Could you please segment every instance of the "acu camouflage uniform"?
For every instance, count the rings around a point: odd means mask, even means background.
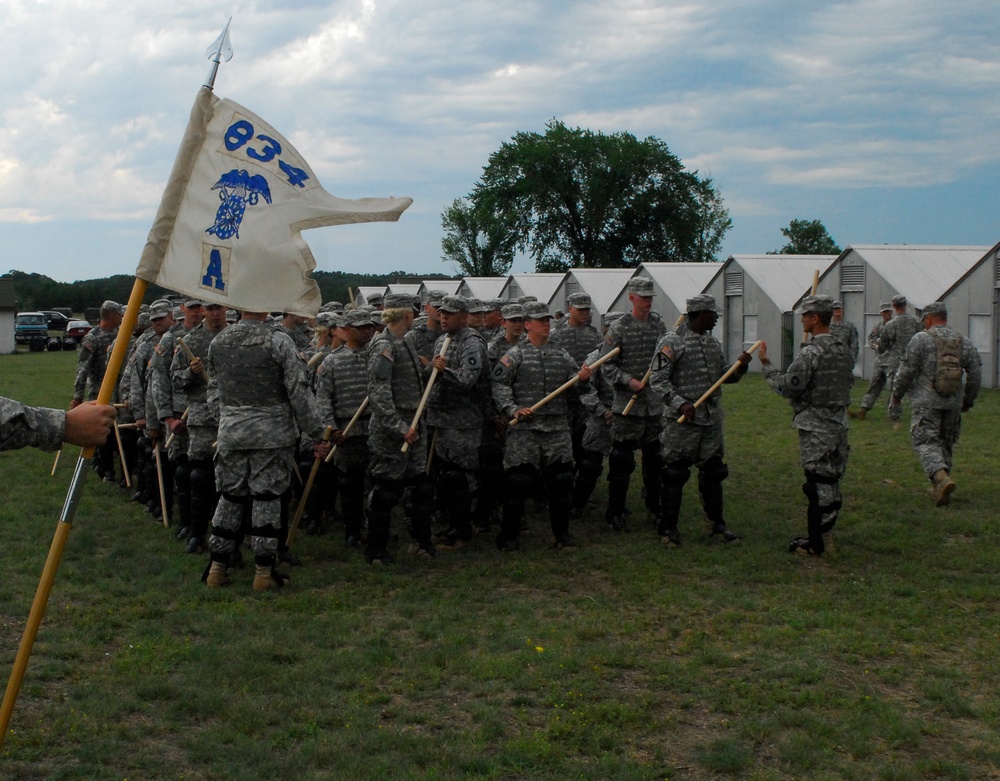
[[[774,368],[765,369],[766,378],[771,387],[790,401],[793,411],[792,425],[799,433],[800,462],[806,476],[802,489],[809,501],[807,515],[809,546],[814,553],[821,554],[824,549],[823,535],[835,525],[842,503],[839,482],[845,473],[849,455],[847,407],[850,401],[850,389],[853,382],[853,360],[848,346],[838,342],[830,334],[821,334],[803,345],[800,353],[784,373]]]
[[[88,332],[81,342],[74,386],[74,399],[82,402],[86,396],[89,401],[96,400],[105,375],[110,352],[118,333],[118,327],[111,330],[104,330],[99,325]],[[115,476],[114,458],[116,451],[115,445],[110,441],[104,445],[95,449],[94,464],[98,472],[104,479],[113,480]],[[89,394],[86,392],[89,384]]]
[[[667,330],[661,321],[650,316],[647,320],[637,320],[629,312],[614,322],[608,329],[602,350],[602,355],[617,347],[621,347],[621,353],[603,365],[602,371],[615,389],[612,429],[613,448],[609,460],[607,521],[616,529],[624,529],[624,514],[630,478],[635,466],[634,450],[641,449],[643,482],[646,494],[646,507],[654,516],[660,512],[660,475],[662,463],[659,440],[662,429],[663,406],[659,396],[647,385],[640,393],[628,416],[621,414],[634,396],[628,380],[642,381],[651,364],[659,339]]]
[[[856,362],[860,349],[860,344],[859,333],[857,327],[853,322],[842,320],[841,322],[830,322],[830,333],[834,338],[837,341],[848,346]]]
[[[578,393],[578,384],[508,429],[504,456],[505,492],[498,546],[515,545],[524,515],[525,501],[539,478],[545,482],[548,494],[551,526],[556,541],[568,547],[573,469],[568,396]],[[519,409],[530,407],[572,378],[580,369],[564,349],[549,342],[537,348],[527,339],[508,350],[493,369],[493,397],[499,412],[510,421]]]
[[[352,349],[345,344],[330,353],[316,371],[316,403],[321,422],[324,426],[332,426],[335,431],[342,431],[348,424],[368,395],[368,368],[367,345],[358,349]],[[368,442],[370,407],[366,407],[348,434],[347,441],[337,444],[332,465],[334,469],[333,479],[340,493],[345,525],[345,536],[351,544],[360,539],[364,518],[365,473],[368,461]],[[323,506],[321,500],[319,505],[311,507],[311,514],[316,517],[322,514]],[[328,464],[320,467],[320,478],[329,477],[323,473]]]
[[[581,517],[602,472],[604,459],[610,455],[612,449],[611,426],[611,413],[615,392],[603,371],[603,365],[594,369],[587,391],[580,396],[580,405],[585,414],[584,427],[579,452],[575,452],[575,472],[572,502],[572,517]],[[600,347],[584,357],[583,363],[590,366],[600,357]]]
[[[953,447],[959,438],[961,427],[961,412],[971,409],[981,388],[981,360],[971,340],[944,325],[938,325],[914,335],[896,372],[893,393],[898,399],[909,393],[912,409],[910,432],[912,445],[927,476],[931,478],[940,470],[951,471]],[[964,387],[949,396],[938,392],[935,382],[937,370],[937,342],[939,340],[958,340],[960,344],[961,366],[965,373]]]
[[[152,354],[147,374],[147,399],[152,399],[153,408],[164,432],[164,445],[171,436],[171,432],[166,424],[166,418],[181,419],[188,405],[183,390],[175,389],[170,373],[175,351],[183,352],[177,344],[177,338],[186,338],[190,331],[181,322],[172,327],[161,337]],[[173,483],[180,519],[180,538],[186,539],[191,527],[191,469],[188,454],[188,433],[186,427],[172,437],[167,453],[170,466],[169,474],[164,475],[165,482]],[[168,509],[172,505],[168,500]]]
[[[46,450],[57,450],[61,447],[65,431],[65,411],[55,409],[30,407],[8,398],[0,397],[0,451],[17,449],[32,446]]]
[[[392,509],[399,503],[406,488],[411,488],[412,514],[411,534],[417,546],[415,551],[420,555],[433,555],[430,529],[434,490],[426,473],[427,449],[425,420],[421,419],[417,427],[418,439],[403,453],[404,438],[408,431],[423,392],[422,366],[415,348],[408,339],[396,337],[388,328],[370,342],[367,353],[369,407],[371,411],[368,446],[370,451],[368,472],[374,481],[369,506],[369,533],[365,556],[369,562],[391,560],[387,553]]]
[[[212,562],[228,563],[245,511],[249,511],[252,525],[251,542],[257,567],[274,566],[281,524],[281,497],[290,487],[294,450],[300,430],[315,441],[322,439],[322,431],[302,364],[291,338],[261,321],[245,318],[218,334],[209,347],[206,369],[210,378],[207,391],[208,404],[213,407],[219,422],[216,462],[216,486],[221,495],[212,522],[210,545]]]
[[[884,325],[879,342],[879,353],[886,355],[887,364],[886,369],[890,394],[888,410],[888,417],[894,421],[901,420],[901,409],[891,404],[892,396],[900,396],[894,392],[895,374],[905,354],[908,345],[913,336],[922,330],[922,324],[915,316],[905,313],[896,316]]]
[[[699,334],[687,327],[682,334],[671,332],[663,336],[658,343],[649,387],[664,401],[665,421],[661,438],[663,463],[661,514],[658,531],[662,538],[671,530],[676,534],[684,486],[690,476],[690,466],[695,465],[699,468],[698,487],[705,514],[713,528],[713,533],[724,533],[722,482],[730,475],[724,456],[722,392],[718,389],[696,409],[693,420],[677,423],[683,404],[696,402],[729,369],[720,342],[709,332]],[[728,379],[728,383],[738,382],[746,373],[748,364],[741,364],[740,368]]]
[[[873,408],[885,386],[888,378],[887,368],[889,364],[888,355],[882,353],[879,349],[882,333],[887,323],[880,320],[872,329],[868,337],[868,346],[875,351],[875,357],[873,363],[873,370],[869,386],[863,398],[860,406],[867,412]]]
[[[428,399],[426,415],[428,427],[434,430],[433,441],[437,486],[438,506],[444,512],[448,527],[448,535],[454,534],[458,540],[466,542],[472,538],[472,502],[477,490],[477,475],[484,417],[483,397],[490,393],[490,377],[485,368],[487,360],[486,344],[477,330],[466,327],[452,335],[446,357],[446,368],[438,374]],[[440,354],[446,336],[442,335],[434,346],[434,357]]]

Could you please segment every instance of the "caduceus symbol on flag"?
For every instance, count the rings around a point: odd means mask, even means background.
[[[219,63],[233,57],[227,27],[206,52],[213,64],[208,78],[196,97],[182,142],[136,271],[136,279],[96,403],[108,405],[149,282],[201,300],[248,311],[280,311],[315,316],[321,303],[320,290],[310,275],[316,263],[300,231],[325,226],[378,221],[396,221],[413,200],[406,198],[339,199],[325,191],[310,167],[294,147],[268,123],[240,105],[212,94]],[[19,689],[75,515],[95,448],[86,448],[78,460],[0,710],[0,746],[6,735]]]

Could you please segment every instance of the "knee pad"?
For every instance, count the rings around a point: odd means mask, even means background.
[[[705,462],[699,469],[699,477],[705,481],[711,483],[722,483],[729,475],[728,465],[724,463],[720,457],[716,456]]]
[[[525,498],[531,494],[537,479],[537,473],[534,467],[522,465],[514,467],[506,472],[505,479],[506,487],[509,497],[523,502]]]
[[[802,491],[812,504],[818,501],[818,493],[815,481],[810,477],[810,473],[807,473],[805,481],[802,486]]]
[[[609,457],[609,473],[631,474],[635,467],[634,447],[628,447],[629,443],[625,442],[615,444]]]
[[[372,490],[370,498],[370,507],[373,513],[390,513],[392,509],[401,500],[403,492],[403,486],[399,481],[383,480],[379,480],[375,484]]]
[[[683,486],[690,477],[691,472],[688,462],[679,461],[666,464],[663,470],[663,484],[670,486]]]
[[[582,476],[596,479],[601,473],[603,469],[603,457],[599,452],[584,450],[576,465],[578,473]]]
[[[216,491],[214,471],[210,461],[191,461],[190,480],[191,488],[193,492],[207,493]]]
[[[563,494],[568,496],[572,490],[573,482],[573,475],[572,466],[568,464],[558,464],[546,469],[545,476],[551,494]]]

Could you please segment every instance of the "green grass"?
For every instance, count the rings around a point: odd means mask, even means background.
[[[0,777],[23,779],[695,779],[979,779],[1000,777],[998,516],[994,509],[995,433],[1000,423],[1000,395],[989,390],[966,419],[953,473],[959,487],[949,508],[933,508],[906,431],[893,431],[881,409],[851,428],[852,453],[834,556],[815,562],[785,553],[789,538],[804,531],[804,500],[789,407],[754,375],[727,391],[727,520],[744,538],[728,546],[705,538],[693,479],[682,514],[683,548],[665,550],[645,521],[634,479],[632,533],[614,537],[594,510],[573,529],[581,547],[572,555],[547,549],[544,516],[536,515],[519,554],[501,556],[486,539],[428,564],[409,559],[400,545],[397,565],[374,571],[340,545],[340,534],[298,538],[304,563],[281,594],[251,594],[251,570],[236,571],[232,588],[209,592],[198,580],[205,559],[185,555],[180,544],[110,485],[89,480],[0,758]],[[0,573],[0,669],[9,674],[70,477],[69,449],[51,479],[52,455],[30,450],[0,455]],[[71,393],[73,353],[0,356],[0,393],[39,404],[64,405]]]

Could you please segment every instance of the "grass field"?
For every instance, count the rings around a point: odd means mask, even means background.
[[[996,480],[1000,395],[988,390],[966,420],[953,471],[958,487],[949,508],[933,508],[906,431],[893,431],[880,410],[851,428],[852,453],[834,556],[810,561],[786,553],[787,540],[804,531],[805,503],[789,406],[753,375],[727,391],[727,520],[744,538],[727,546],[704,537],[694,479],[689,484],[682,516],[683,548],[665,550],[644,518],[635,484],[631,533],[612,536],[596,509],[572,529],[581,547],[565,555],[546,548],[545,517],[536,514],[520,553],[501,555],[486,538],[429,563],[411,559],[400,544],[395,566],[374,570],[342,546],[339,534],[299,538],[296,550],[306,561],[282,593],[252,594],[252,569],[235,572],[232,588],[208,591],[198,580],[206,559],[183,554],[182,545],[109,484],[89,480],[0,758],[0,777],[14,779],[900,779],[1000,779],[1000,590]],[[70,478],[69,451],[53,478],[51,454],[23,451],[0,455],[0,573],[0,669],[9,674]],[[73,353],[0,356],[0,394],[62,407],[71,395]]]

